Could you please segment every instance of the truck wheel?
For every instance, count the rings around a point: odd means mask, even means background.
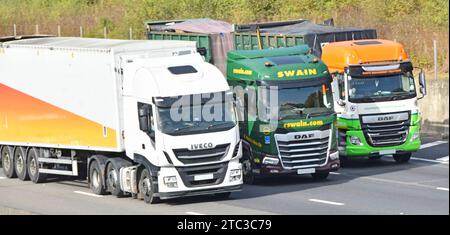
[[[15,169],[17,176],[20,180],[25,181],[29,179],[28,174],[27,166],[26,161],[26,152],[24,148],[22,147],[16,147],[14,155],[14,161]]]
[[[120,189],[119,174],[119,170],[117,169],[116,168],[113,163],[109,163],[107,167],[106,175],[106,179],[107,191],[111,193],[114,196],[118,197],[122,197],[124,196],[124,192]]]
[[[97,161],[93,161],[90,166],[89,171],[89,184],[91,191],[98,195],[104,195],[107,193],[106,192],[102,178],[102,172],[100,167]]]
[[[329,172],[324,172],[326,173],[315,173],[311,174],[314,180],[315,180],[319,181],[327,179],[329,175]]]
[[[39,172],[38,152],[36,149],[37,148],[33,148],[28,152],[27,159],[27,169],[29,177],[33,183],[41,183],[46,179],[47,175]]]
[[[253,170],[252,165],[250,160],[245,160],[243,163],[243,180],[245,184],[247,184],[252,185],[257,183],[257,177],[253,172]]]
[[[393,156],[394,160],[398,163],[405,163],[409,162],[410,158],[411,160],[412,153],[408,153],[404,154],[397,154]]]
[[[11,147],[7,146],[4,146],[1,152],[1,156],[2,162],[3,171],[6,177],[11,178],[16,178],[16,172],[15,174],[14,164],[13,155]]]
[[[141,173],[140,175],[138,189],[141,196],[147,204],[154,204],[158,202],[159,202],[159,198],[155,197],[155,194],[153,180],[148,170],[149,169],[144,168]]]

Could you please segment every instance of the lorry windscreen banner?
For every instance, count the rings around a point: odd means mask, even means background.
[[[391,75],[397,75],[402,74],[413,71],[413,66],[411,62],[402,62],[404,63],[394,64],[390,64],[382,65],[384,64],[374,65],[353,65],[348,67],[348,69],[347,73],[352,77],[373,77]]]

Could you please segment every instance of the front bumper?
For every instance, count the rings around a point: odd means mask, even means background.
[[[298,169],[286,169],[281,166],[281,164],[275,165],[277,166],[269,165],[265,165],[261,163],[257,164],[255,162],[255,165],[253,171],[254,174],[265,175],[273,175],[294,174],[298,174]],[[311,167],[314,168],[316,173],[321,173],[332,172],[337,171],[340,167],[340,162],[338,157],[336,156],[340,153],[337,152],[333,152],[335,153],[331,153],[325,165],[318,167]],[[331,160],[330,156],[334,156],[338,158],[335,160]],[[303,169],[309,169],[307,168],[300,168]]]
[[[225,171],[221,179],[217,180],[218,183],[210,183],[194,185],[186,185],[186,176],[182,176],[182,172],[178,171],[176,167],[162,167],[159,173],[158,180],[158,196],[162,199],[166,199],[178,197],[211,194],[238,191],[241,189],[243,183],[242,170],[242,164],[240,163],[238,157],[225,164],[227,166],[223,168]],[[168,187],[164,182],[164,177],[176,177],[177,181],[177,187]],[[231,181],[231,172],[238,169],[241,170],[241,175],[239,180]],[[203,175],[203,173],[198,175]]]
[[[369,145],[366,139],[362,130],[348,130],[346,133],[346,146],[340,146],[340,155],[350,157],[378,156],[387,155],[395,151],[395,154],[407,153],[411,152],[415,152],[419,150],[421,145],[420,137],[413,141],[411,138],[414,134],[420,131],[420,128],[417,126],[411,126],[409,132],[408,136],[405,143],[400,145],[395,146],[383,147],[374,147]],[[355,136],[359,138],[362,143],[359,145],[353,145],[350,141],[350,136]]]
[[[219,194],[220,193],[234,192],[241,191],[242,189],[242,185],[238,185],[236,186],[230,186],[218,188],[202,190],[190,191],[167,192],[160,192],[159,195],[160,199],[164,200],[182,197],[198,196],[203,195]]]

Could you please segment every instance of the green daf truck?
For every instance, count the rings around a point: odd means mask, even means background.
[[[253,183],[259,175],[268,175],[292,173],[301,175],[310,174],[316,179],[324,179],[328,177],[329,172],[338,170],[340,166],[337,142],[336,122],[331,85],[331,77],[325,64],[312,54],[308,45],[278,49],[248,50],[232,51],[228,52],[227,67],[227,77],[229,84],[234,89],[240,122],[240,130],[243,143],[243,162],[244,180],[248,183]]]

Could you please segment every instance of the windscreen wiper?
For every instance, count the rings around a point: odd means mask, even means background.
[[[218,123],[212,124],[207,127],[208,130],[214,127],[216,127],[226,125],[230,125],[230,123],[226,122],[222,122],[224,123]]]
[[[322,116],[330,116],[335,114],[335,112],[331,111],[326,111],[328,112],[324,112],[312,113],[308,115],[308,118]]]

